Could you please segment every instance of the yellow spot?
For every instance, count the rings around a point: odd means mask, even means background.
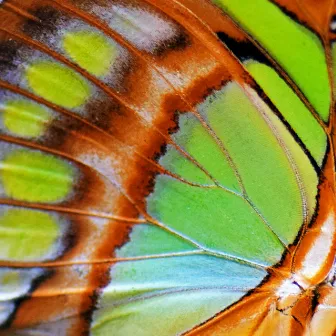
[[[45,109],[39,105],[35,103],[23,100],[13,100],[6,103],[3,108],[3,121],[4,125],[10,132],[22,137],[31,138],[37,137],[43,135],[47,126],[47,125],[51,118],[50,113]]]
[[[40,61],[42,62],[35,63],[29,66],[26,71],[26,79],[33,92],[45,99],[55,104],[68,108],[74,108],[83,105],[86,101],[90,94],[90,87],[84,78],[73,70],[69,68],[50,61]]]
[[[1,176],[4,189],[7,196],[19,200],[31,202],[56,202],[62,201],[68,196],[71,191],[74,180],[74,170],[71,165],[56,157],[39,152],[27,150],[18,150],[11,153],[5,157],[1,164]]]
[[[94,32],[86,31],[80,31],[76,32],[68,32],[63,39],[63,46],[64,48],[71,58],[83,68],[89,72],[97,76],[103,76],[107,74],[111,65],[115,60],[118,54],[118,50],[116,46],[112,44],[105,36]]]
[[[55,219],[50,214],[38,211],[23,209],[8,209],[0,218],[0,238],[1,242],[0,251],[0,258],[3,260],[24,260],[41,259],[48,253],[52,252],[53,246],[59,235],[59,228]],[[13,281],[17,281],[14,274],[10,274],[3,280],[7,283],[13,283]]]

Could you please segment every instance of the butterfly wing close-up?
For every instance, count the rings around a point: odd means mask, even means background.
[[[1,0],[0,5],[0,336],[173,336],[177,335],[232,336],[336,336],[336,212],[335,189],[336,5],[332,0]]]

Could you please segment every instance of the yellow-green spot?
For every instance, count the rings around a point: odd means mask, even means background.
[[[29,260],[40,259],[52,251],[53,246],[59,235],[59,228],[54,218],[49,214],[38,211],[23,209],[8,209],[0,218],[0,238],[1,242],[0,249],[0,258],[3,260]],[[1,280],[11,284],[15,281],[18,281],[14,274],[9,273],[6,278]]]
[[[71,192],[74,181],[74,170],[71,165],[56,157],[38,152],[26,150],[17,150],[7,155],[3,160],[1,164],[1,176],[4,189],[7,196],[19,200],[31,202],[50,202],[63,201]]]
[[[46,109],[35,103],[23,100],[12,100],[7,102],[2,108],[3,112],[3,123],[7,130],[14,134],[22,137],[31,138],[38,137],[44,134],[47,125],[51,118],[50,113]]]
[[[118,55],[118,48],[114,45],[104,36],[95,32],[87,31],[78,31],[76,32],[70,32],[66,33],[63,39],[63,46],[64,48],[71,58],[83,68],[89,72],[97,76],[103,76],[107,74],[111,65],[115,60]]]
[[[90,95],[90,87],[84,78],[73,70],[52,61],[41,61],[28,66],[26,73],[26,78],[29,85],[34,92],[34,93],[55,104],[68,108],[73,108],[78,107],[84,104]]]

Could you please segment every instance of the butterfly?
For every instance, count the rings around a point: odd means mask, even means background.
[[[336,6],[333,0],[118,0],[1,0],[0,8],[0,335],[172,336],[177,335],[334,335],[336,331],[336,288],[335,140]]]

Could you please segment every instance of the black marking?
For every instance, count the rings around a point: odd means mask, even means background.
[[[251,59],[267,65],[271,66],[270,62],[266,56],[250,41],[239,41],[229,36],[223,32],[216,32],[218,37],[230,50],[241,62],[243,62]]]
[[[90,329],[91,324],[92,326],[93,318],[93,314],[96,309],[99,309],[99,299],[101,296],[101,290],[107,286],[112,279],[111,280],[110,268],[104,268],[99,269],[99,265],[98,268],[95,272],[96,279],[100,279],[100,286],[98,286],[95,290],[92,295],[88,296],[91,302],[89,307],[82,315],[84,320],[86,324],[86,330],[83,330],[81,335],[84,336],[88,336],[91,334]]]
[[[125,107],[117,102],[114,98],[108,98],[110,99],[95,100],[91,100],[87,102],[86,106],[87,114],[85,117],[89,122],[103,130],[108,131],[111,127],[111,122],[114,116],[126,116]]]
[[[38,37],[47,34],[54,34],[57,29],[57,22],[59,21],[62,14],[53,7],[49,6],[42,6],[30,12],[38,20],[27,19],[23,26],[23,32],[32,37]]]
[[[7,69],[14,70],[15,70],[17,66],[15,63],[15,59],[17,55],[19,47],[19,43],[17,41],[10,39],[7,40],[0,43],[0,71],[2,70],[3,71]]]
[[[320,302],[319,303],[320,295],[319,290],[322,285],[323,287],[323,284],[321,284],[313,290],[313,294],[311,300],[311,312],[313,316],[316,312],[319,306]]]
[[[168,128],[168,134],[172,135],[173,134],[177,132],[178,132],[179,128],[179,123],[180,111],[175,111],[172,117],[172,120],[170,120],[174,123]]]
[[[157,56],[163,56],[170,51],[181,51],[185,49],[191,45],[191,42],[189,36],[184,31],[181,27],[180,29],[179,27],[178,34],[155,47],[153,52],[152,53]]]
[[[93,315],[94,311],[98,308],[96,306],[99,301],[100,293],[100,289],[98,286],[92,295],[89,295],[90,304],[89,307],[80,314],[82,320],[85,324],[83,330],[81,330],[81,336],[89,336],[90,334],[90,327],[93,321]],[[109,268],[106,272],[106,275],[104,275],[96,276],[100,279],[107,278],[106,283],[101,286],[101,287],[105,287],[109,283],[108,279],[110,279],[109,274]]]
[[[295,315],[291,315],[291,316],[301,327],[303,332],[304,329],[304,326],[303,325],[300,321]]]
[[[329,26],[330,32],[335,33],[336,33],[336,15],[333,15],[333,16],[330,21],[330,25]]]
[[[160,158],[166,154],[167,150],[167,145],[166,143],[162,145],[161,146],[159,152],[156,152],[153,157],[153,160],[157,162],[159,162]]]
[[[70,220],[69,226],[66,231],[64,235],[61,238],[61,244],[63,248],[56,259],[52,259],[49,261],[51,261],[63,258],[65,254],[69,252],[78,244],[78,240],[77,227],[79,225],[81,225],[76,222],[76,220]]]
[[[299,287],[301,291],[304,291],[304,288],[296,281],[295,281],[292,283]]]
[[[143,197],[147,202],[147,197],[148,197],[153,193],[155,189],[156,182],[157,177],[161,175],[161,172],[156,171],[158,170],[153,170],[147,180],[143,179],[142,181],[144,184],[143,188],[145,192],[144,193]],[[155,153],[153,156],[153,160],[157,162],[159,162],[160,158],[164,156],[166,154],[167,150],[167,146],[168,145],[164,144],[160,146],[160,151]]]
[[[59,113],[58,118],[54,119],[48,127],[46,134],[41,140],[41,143],[51,148],[58,148],[62,146],[62,145],[67,139],[72,132],[79,132],[83,126],[83,121],[79,120],[68,115],[60,115]]]

